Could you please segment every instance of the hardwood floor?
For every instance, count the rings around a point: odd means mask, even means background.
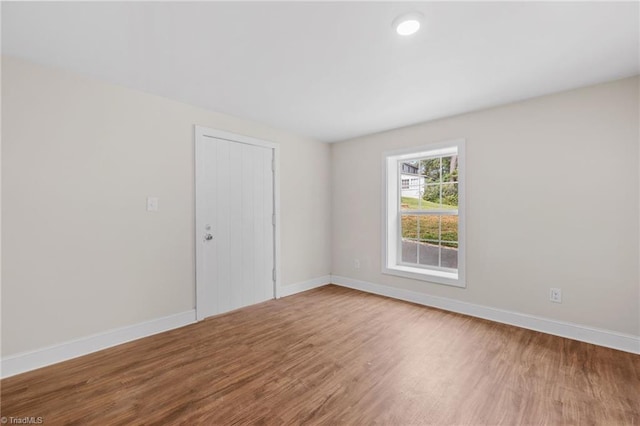
[[[328,286],[278,300],[270,301],[73,360],[2,380],[1,416],[42,416],[46,425],[177,424],[337,424],[360,425],[477,424],[588,424],[640,425],[640,356],[333,286]]]

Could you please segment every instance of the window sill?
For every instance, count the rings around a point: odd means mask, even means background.
[[[435,283],[458,287],[461,288],[465,288],[466,284],[462,278],[458,275],[460,273],[431,270],[401,265],[393,265],[395,266],[383,268],[382,273],[389,275],[393,275],[408,278]]]

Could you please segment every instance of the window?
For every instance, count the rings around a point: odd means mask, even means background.
[[[383,249],[383,273],[461,287],[465,287],[464,272],[464,163],[464,140],[456,140],[398,152],[386,153],[383,158],[386,170],[385,219],[385,243]]]

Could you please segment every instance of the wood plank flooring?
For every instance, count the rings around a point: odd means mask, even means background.
[[[0,408],[3,416],[42,416],[46,425],[126,425],[337,424],[355,425],[486,424],[518,425],[523,424],[640,425],[640,356],[333,286],[328,286],[278,300],[270,301],[73,360],[2,380]]]

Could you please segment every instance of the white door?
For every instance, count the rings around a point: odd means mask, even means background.
[[[275,226],[274,197],[274,148],[265,142],[196,126],[196,307],[198,319],[257,303],[274,298],[275,264],[274,230]]]

